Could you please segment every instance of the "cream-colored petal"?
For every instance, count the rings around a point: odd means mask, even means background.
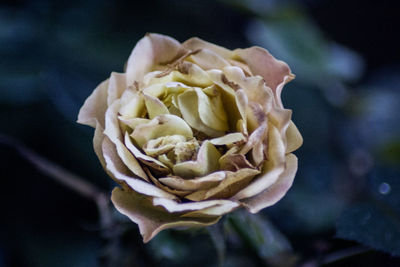
[[[228,201],[222,205],[218,205],[200,210],[196,211],[189,212],[182,215],[181,217],[197,217],[202,218],[205,216],[219,216],[223,215],[232,211],[240,206],[236,201],[232,201],[230,200]],[[198,202],[196,203],[200,203],[202,202]],[[206,201],[201,201],[204,202]]]
[[[276,182],[279,177],[284,170],[285,158],[285,145],[282,139],[278,129],[269,124],[268,145],[268,158],[265,162],[262,169],[262,173],[247,186],[237,193],[232,199],[238,200],[246,198],[251,197],[258,194]]]
[[[119,188],[115,188],[112,193],[111,199],[114,205],[119,212],[129,217],[133,222],[137,223],[141,234],[145,243],[151,240],[156,234],[165,229],[176,227],[193,227],[206,226],[214,224],[220,219],[220,216],[193,218],[182,218],[179,213],[176,214],[170,213],[160,206],[155,207],[152,202],[151,198],[148,198],[134,192],[125,191]]]
[[[302,145],[303,141],[303,139],[295,124],[294,125],[293,121],[290,121],[290,123],[286,131],[286,136],[287,144],[286,153],[288,153],[292,152],[296,150]]]
[[[120,114],[122,118],[127,119],[133,118],[140,117],[145,113],[145,109],[144,99],[143,95],[139,92],[131,90],[125,90],[120,100],[120,105],[119,114]]]
[[[254,177],[260,173],[260,171],[252,169],[244,168],[246,169],[241,169],[235,172],[226,171],[227,176],[218,186],[207,190],[200,190],[184,197],[193,201],[200,201],[208,199],[220,199],[229,198],[238,192],[242,188],[246,186]]]
[[[246,158],[243,154],[227,153],[226,153],[219,159],[220,167],[221,170],[234,171],[241,170],[239,169],[246,168],[255,168]]]
[[[245,136],[241,133],[237,132],[236,133],[232,133],[225,135],[221,137],[215,138],[209,140],[212,144],[217,145],[228,145],[228,146],[233,144],[242,142],[246,140]]]
[[[219,165],[218,161],[221,156],[220,152],[208,141],[204,141],[199,150],[196,161],[187,161],[174,165],[173,169],[173,173],[178,176],[185,178],[189,178],[198,177],[204,176],[219,169]]]
[[[252,47],[245,49],[238,49],[234,50],[235,55],[248,65],[254,75],[258,75],[262,76],[265,80],[268,87],[270,87],[273,91],[278,104],[282,107],[280,94],[284,84],[288,82],[294,78],[288,65],[282,61],[276,59],[266,50],[260,47]]]
[[[103,154],[102,147],[103,140],[105,136],[103,132],[104,132],[104,130],[100,123],[97,123],[93,139],[93,147],[96,154],[100,161],[100,162],[104,169],[106,166]]]
[[[111,140],[111,142],[115,144],[117,151],[118,155],[125,165],[136,175],[146,180],[148,180],[146,175],[142,169],[140,165],[135,158],[122,142],[123,138],[121,131],[120,131],[117,114],[120,107],[120,101],[116,100],[108,109],[106,113],[105,126],[104,134]]]
[[[162,173],[166,174],[170,173],[170,169],[161,162],[154,158],[148,156],[144,154],[139,150],[135,147],[130,138],[129,134],[126,131],[124,140],[126,146],[129,150],[134,155],[136,159],[138,159],[148,166]]]
[[[172,199],[178,198],[174,195],[166,192],[162,190],[150,183],[127,175],[131,174],[127,168],[118,156],[114,144],[106,137],[103,141],[103,153],[106,164],[106,169],[109,173],[118,183],[123,185],[137,192],[147,196],[162,197]]]
[[[267,134],[268,126],[267,122],[266,121],[260,125],[256,130],[254,130],[248,139],[248,140],[242,148],[239,153],[242,154],[246,154],[255,146],[260,144],[265,138]]]
[[[149,118],[152,119],[156,117],[157,116],[164,114],[169,114],[169,111],[167,107],[157,98],[150,95],[144,94],[145,105],[148,113]]]
[[[186,137],[181,135],[169,135],[171,136],[160,137],[156,139],[149,140],[148,142],[144,144],[143,149],[146,154],[153,157],[166,153],[173,149],[176,145],[177,144],[186,141]]]
[[[78,123],[87,125],[95,128],[98,121],[103,128],[105,124],[104,121],[104,115],[108,107],[107,102],[107,94],[109,81],[108,79],[102,82],[92,93],[85,101],[79,112],[77,121]]]
[[[226,176],[225,172],[219,171],[220,172],[215,172],[207,175],[207,176],[200,177],[192,179],[184,179],[178,176],[170,176],[162,178],[158,178],[160,182],[172,188],[182,190],[187,190],[192,191],[212,188],[222,181]]]
[[[195,90],[188,90],[178,96],[178,102],[179,108],[185,121],[193,128],[209,136],[214,137],[222,136],[225,132],[213,129],[209,127],[203,123],[200,117],[199,110],[199,104],[198,97]]]
[[[192,211],[197,211],[205,209],[212,207],[219,206],[230,205],[228,206],[238,207],[239,205],[238,203],[228,200],[213,200],[197,202],[181,203],[179,203],[173,200],[162,198],[153,198],[153,204],[156,206],[162,206],[168,211],[172,213]]]
[[[181,190],[171,188],[159,182],[158,178],[154,177],[154,176],[147,167],[143,167],[146,172],[148,176],[155,186],[156,186],[162,190],[171,194],[179,197],[183,197],[191,193],[193,191]]]
[[[147,123],[151,120],[148,119],[142,118],[125,118],[121,116],[118,116],[119,121],[133,130],[134,130],[138,125]]]
[[[225,79],[223,79],[224,76],[221,70],[217,70],[213,69],[208,71],[207,72],[209,76],[213,83],[219,86],[222,90],[220,90],[221,94],[221,99],[226,111],[229,127],[233,131],[239,130],[237,128],[238,119],[239,121],[242,117],[240,111],[238,108],[238,104],[236,98],[235,90],[231,86],[231,85],[226,83]]]
[[[211,50],[204,48],[198,52],[190,56],[190,57],[187,59],[192,61],[203,69],[205,70],[214,69],[221,69],[225,67],[230,65],[229,62],[219,55]]]
[[[232,51],[225,48],[206,41],[196,37],[186,40],[183,44],[183,46],[188,49],[192,50],[201,49],[206,49],[210,50],[226,59],[232,58],[233,54],[233,52]]]
[[[276,183],[275,183],[257,195],[255,196],[241,201],[243,205],[252,213],[256,213],[262,209],[273,205],[281,199],[287,192],[292,185],[297,169],[297,157],[291,153],[286,156],[286,167],[283,173],[279,177]]]
[[[226,119],[226,114],[224,108],[220,106],[220,110],[215,110],[216,106],[214,108],[210,99],[199,87],[194,88],[197,95],[198,107],[198,113],[201,120],[204,124],[210,128],[214,129],[218,131],[227,131],[229,128]],[[226,120],[221,120],[219,115],[222,115],[225,119]]]
[[[152,139],[155,139],[159,137],[170,135],[182,135],[189,138],[193,137],[193,133],[191,129],[187,123],[182,119],[174,115],[168,114],[164,114],[156,117],[149,122],[149,123],[138,125],[133,132],[131,136],[137,143],[141,148],[147,142]]]
[[[224,73],[228,81],[232,82],[236,84],[245,91],[247,96],[250,101],[258,103],[263,107],[264,113],[268,113],[272,106],[274,102],[274,98],[272,90],[266,86],[264,79],[260,76],[255,76],[247,77],[241,68],[233,66],[230,66],[223,69],[223,73]]]
[[[126,78],[126,74],[124,73],[120,73],[112,72],[109,81],[108,93],[107,102],[109,107],[113,102],[121,97],[123,93],[127,88]]]
[[[172,38],[171,37],[159,34],[146,34],[136,45],[128,59],[126,72],[127,74],[127,84],[131,86],[135,82],[142,82],[144,76],[153,69],[156,65],[169,63],[183,55],[186,51],[179,42]]]

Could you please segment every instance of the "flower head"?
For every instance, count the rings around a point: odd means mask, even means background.
[[[78,122],[96,128],[93,141],[95,151],[106,171],[120,186],[113,190],[112,201],[117,209],[138,224],[145,243],[163,229],[182,226],[206,226],[216,223],[222,215],[242,206],[254,213],[275,203],[283,197],[292,184],[297,168],[297,158],[291,153],[301,145],[302,139],[296,127],[291,120],[291,111],[283,107],[280,95],[284,85],[295,77],[284,62],[277,60],[261,47],[229,50],[193,37],[182,44],[170,37],[158,34],[148,34],[137,43],[128,60],[125,73],[112,73],[110,78],[100,84],[85,102],[79,113]]]

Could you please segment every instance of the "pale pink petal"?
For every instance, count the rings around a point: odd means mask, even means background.
[[[127,88],[126,78],[126,74],[124,73],[120,73],[112,72],[109,81],[108,95],[107,102],[109,107],[113,102],[121,97],[123,93]]]
[[[145,75],[146,74],[153,70],[156,65],[163,64],[167,64],[183,55],[186,51],[178,41],[168,36],[157,34],[148,34],[139,41],[133,50],[128,60],[126,72],[127,74],[127,85],[132,85],[136,82],[140,83]]]
[[[255,196],[241,201],[243,206],[244,206],[252,213],[256,213],[262,209],[273,205],[279,201],[287,192],[292,185],[297,169],[297,157],[293,154],[288,154],[286,157],[286,167],[283,173],[279,177],[276,183],[275,183],[266,189],[262,192]]]
[[[202,49],[206,49],[210,50],[226,59],[232,58],[233,54],[232,51],[225,48],[206,41],[196,37],[189,39],[183,43],[183,46],[188,49],[193,50]]]
[[[265,79],[267,86],[271,88],[274,92],[277,102],[282,108],[281,98],[280,96],[283,85],[293,79],[294,77],[289,67],[285,62],[275,59],[268,51],[263,48],[259,47],[253,47],[245,49],[237,49],[233,52],[244,61],[249,67],[254,75],[260,75]]]
[[[108,79],[102,82],[85,101],[79,112],[77,121],[78,123],[87,125],[95,128],[98,121],[102,127],[104,127],[105,115],[108,106],[107,103],[107,94],[109,81]]]
[[[184,218],[179,215],[181,214],[175,214],[167,212],[163,207],[155,207],[152,202],[151,198],[144,197],[144,196],[135,192],[128,192],[116,187],[112,193],[111,199],[114,205],[119,212],[129,217],[133,222],[137,223],[141,234],[145,243],[151,240],[156,234],[165,229],[179,227],[202,227],[214,224],[220,219],[220,216],[210,216],[199,218]]]
[[[106,164],[106,169],[110,175],[112,177],[119,183],[127,186],[131,189],[137,192],[148,196],[161,197],[173,199],[177,197],[164,191],[158,188],[152,184],[141,179],[138,179],[132,176],[129,176],[130,172],[125,165],[118,156],[114,144],[106,137],[103,142],[103,149],[104,157]]]

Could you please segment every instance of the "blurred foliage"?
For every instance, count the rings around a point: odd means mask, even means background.
[[[109,192],[113,185],[100,166],[91,146],[92,129],[77,125],[75,121],[80,106],[93,89],[113,71],[122,71],[124,63],[135,43],[148,31],[168,34],[182,41],[194,35],[229,48],[244,47],[256,44],[267,48],[274,56],[287,62],[298,77],[283,90],[283,103],[293,110],[293,119],[304,137],[304,145],[298,152],[299,170],[293,187],[282,201],[256,215],[241,211],[228,215],[216,226],[208,229],[164,231],[148,244],[144,245],[135,225],[116,213],[113,227],[105,235],[99,225],[95,205],[46,178],[10,148],[0,144],[1,171],[5,182],[0,195],[4,217],[0,231],[0,266],[215,266],[221,263],[226,266],[311,266],[328,263],[356,266],[400,266],[399,259],[372,250],[347,259],[344,255],[332,262],[330,255],[356,245],[354,241],[399,257],[400,223],[400,105],[400,67],[391,35],[373,33],[365,36],[366,40],[341,44],[333,35],[344,29],[374,22],[386,32],[390,31],[392,6],[358,5],[357,1],[338,1],[333,9],[330,1],[260,0],[211,0],[173,1],[159,0],[136,3],[129,1],[59,1],[37,0],[0,3],[0,133],[14,136],[41,154]],[[346,14],[354,12],[369,21],[347,20]],[[379,35],[379,42],[372,42],[374,34]],[[346,6],[357,5],[357,10],[350,9]]]

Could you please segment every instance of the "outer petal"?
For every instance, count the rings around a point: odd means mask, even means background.
[[[297,157],[293,154],[288,154],[286,157],[286,166],[285,170],[279,177],[277,182],[259,194],[253,197],[241,201],[243,206],[244,206],[252,213],[256,213],[262,209],[273,205],[281,199],[287,192],[291,186],[293,182],[297,169]]]
[[[106,137],[103,142],[103,151],[104,157],[106,164],[106,169],[110,175],[117,182],[135,191],[144,195],[158,197],[162,197],[171,199],[175,199],[175,196],[164,191],[151,184],[140,179],[137,179],[128,175],[130,174],[128,169],[118,156],[116,149],[113,143]]]
[[[183,43],[183,46],[188,49],[192,50],[201,49],[206,49],[210,50],[226,59],[228,59],[232,57],[233,56],[233,52],[232,51],[220,46],[208,42],[196,37],[189,39]]]
[[[268,51],[263,48],[259,47],[253,47],[245,49],[237,49],[233,52],[244,61],[249,67],[254,75],[258,75],[262,76],[265,80],[267,85],[274,91],[275,97],[279,106],[282,107],[282,104],[280,96],[283,85],[293,79],[294,77],[288,65],[282,61],[275,59]]]
[[[178,58],[185,53],[185,50],[179,42],[171,37],[159,34],[148,34],[139,41],[133,50],[128,60],[126,72],[127,74],[127,84],[132,85],[135,81],[140,83],[145,75],[149,72],[152,71],[155,66],[161,64],[166,64]]]
[[[293,121],[290,121],[290,123],[286,131],[286,136],[287,144],[286,153],[288,153],[292,152],[296,150],[302,145],[303,141],[303,139],[295,124],[294,125]]]
[[[80,110],[78,116],[78,123],[87,125],[95,128],[98,121],[104,129],[104,116],[108,106],[107,104],[107,100],[109,80],[108,79],[102,82],[93,92],[86,100]]]
[[[214,224],[220,219],[220,216],[214,216],[199,218],[182,218],[179,213],[175,214],[167,212],[164,208],[154,206],[151,199],[144,196],[133,191],[132,192],[128,192],[119,188],[115,188],[112,193],[111,200],[118,211],[127,216],[133,221],[138,224],[140,232],[143,237],[143,241],[146,242],[150,241],[156,234],[165,229],[175,227],[191,227],[206,226]]]
[[[109,82],[108,92],[107,103],[109,107],[113,102],[119,98],[120,98],[123,93],[127,88],[126,78],[126,74],[124,73],[120,73],[112,72],[111,75]]]

